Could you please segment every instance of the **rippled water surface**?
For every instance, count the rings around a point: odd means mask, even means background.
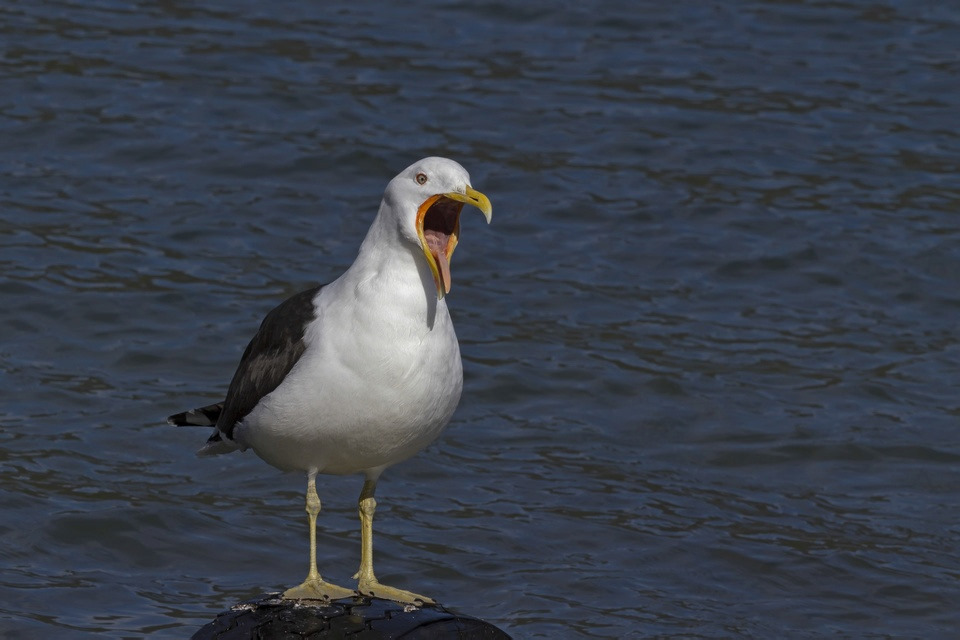
[[[942,2],[470,2],[396,3],[20,2],[0,4],[0,535],[0,634],[4,637],[186,637],[230,604],[301,580],[307,558],[302,477],[279,473],[250,454],[199,460],[192,456],[206,432],[167,427],[165,415],[221,398],[244,345],[264,313],[286,295],[337,276],[352,260],[390,177],[421,156],[438,153],[459,160],[494,203],[494,224],[465,214],[450,303],[461,341],[466,375],[463,402],[448,431],[424,453],[384,474],[378,494],[378,575],[496,624],[518,638],[638,637],[954,637],[960,622],[960,243],[960,8]],[[321,569],[334,580],[348,582],[360,555],[355,506],[361,478],[322,478]]]

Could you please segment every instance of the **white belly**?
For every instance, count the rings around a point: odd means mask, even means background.
[[[458,403],[462,388],[462,368],[458,343],[444,302],[438,302],[432,327],[424,319],[389,307],[357,304],[346,313],[338,307],[322,305],[317,330],[306,334],[307,350],[282,384],[272,393],[265,397],[237,428],[236,437],[240,443],[253,449],[262,459],[279,468],[333,474],[347,474],[389,466],[408,458],[432,442],[449,422]]]

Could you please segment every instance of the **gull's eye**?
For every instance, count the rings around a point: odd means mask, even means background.
[[[428,177],[423,173],[421,172],[416,175],[416,182],[421,185],[425,184],[428,181]]]

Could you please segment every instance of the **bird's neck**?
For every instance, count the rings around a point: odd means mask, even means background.
[[[358,255],[353,264],[342,277],[343,285],[352,288],[360,298],[367,298],[386,313],[393,304],[403,308],[409,318],[411,313],[432,328],[438,312],[446,308],[444,302],[437,298],[435,282],[422,250],[417,246],[401,236],[399,230],[382,216],[378,216],[361,245]]]

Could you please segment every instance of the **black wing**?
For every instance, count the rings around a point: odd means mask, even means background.
[[[168,423],[174,426],[199,426],[208,427],[216,425],[223,408],[223,402],[218,402],[208,406],[191,410],[173,415],[167,418]]]
[[[305,351],[305,344],[303,339],[305,327],[316,318],[313,301],[323,284],[294,295],[269,312],[262,322],[257,333],[247,346],[231,382],[216,424],[218,430],[231,439],[235,425],[254,409],[262,398],[277,388]]]

